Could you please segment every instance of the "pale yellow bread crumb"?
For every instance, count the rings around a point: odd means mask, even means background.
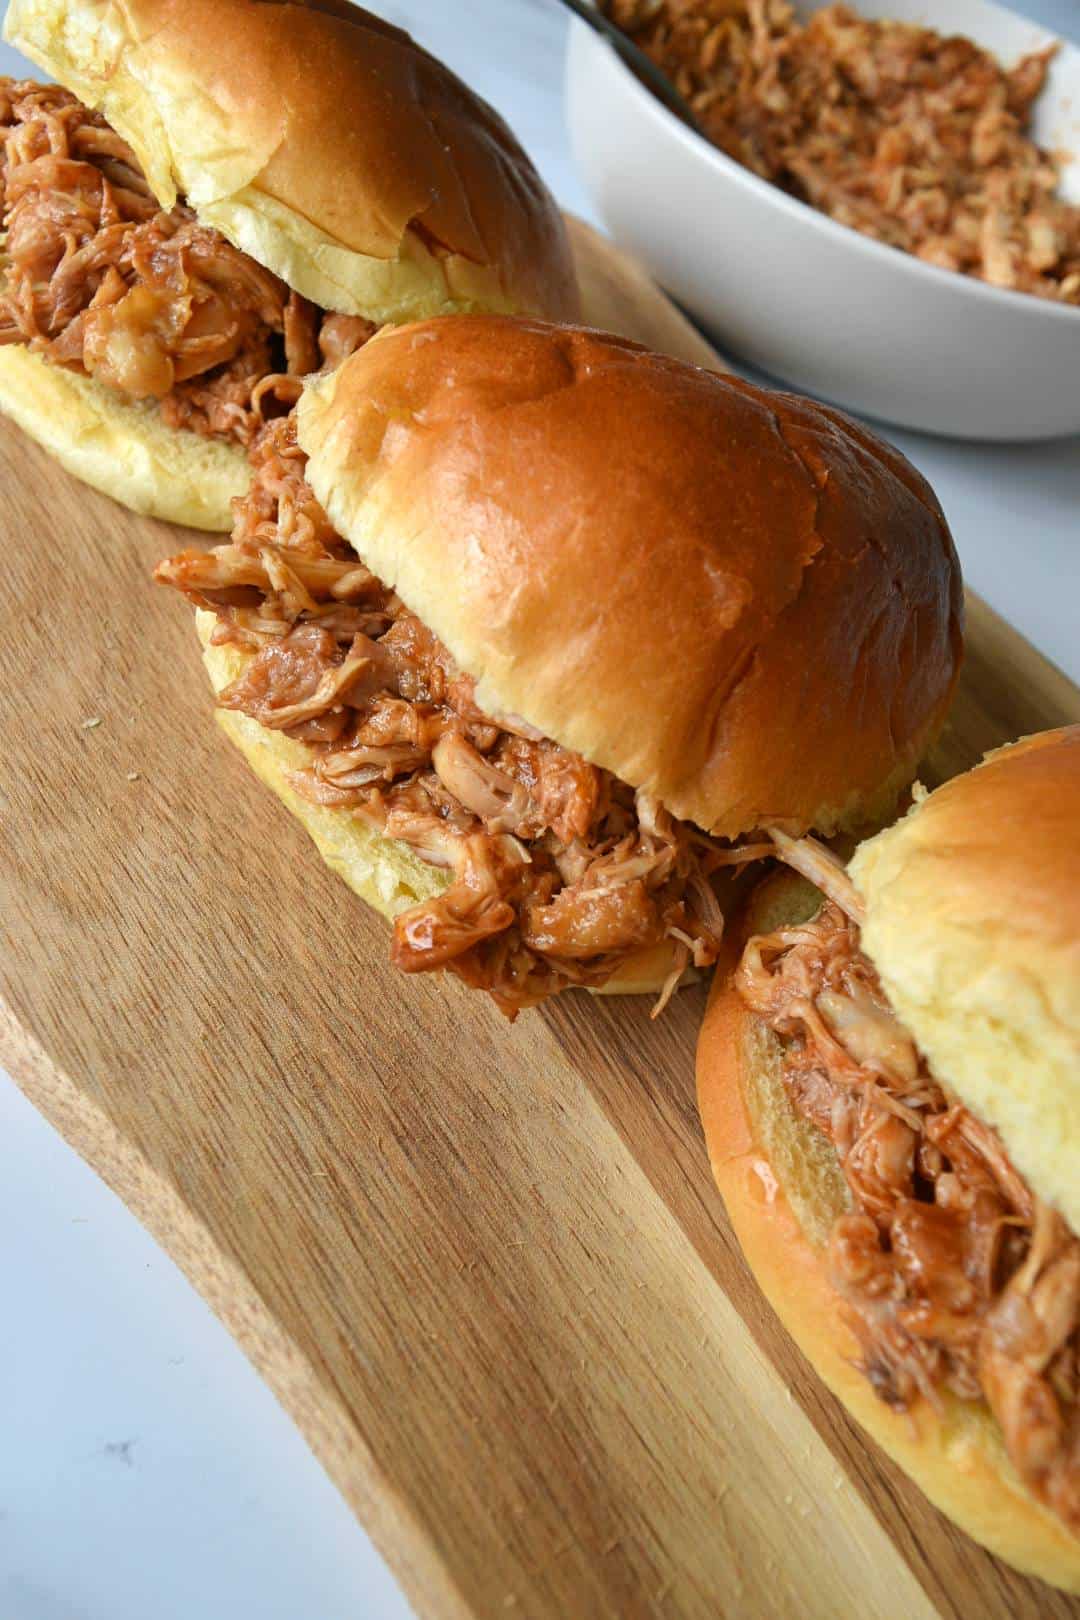
[[[245,452],[240,447],[165,426],[155,404],[129,403],[94,379],[51,365],[19,344],[0,347],[0,409],[75,477],[139,513],[197,529],[221,532],[232,527],[231,499],[246,492],[250,476]]]
[[[861,940],[898,1012],[922,1048],[933,1070],[979,1118],[997,1127],[1011,1159],[1040,1195],[1060,1209],[1074,1231],[1080,1232],[1080,725],[1034,736],[990,754],[982,765],[929,794],[898,823],[859,847],[849,869],[867,907]]]

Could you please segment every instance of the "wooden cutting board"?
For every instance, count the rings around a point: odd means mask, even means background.
[[[711,1182],[694,1108],[693,1058],[705,987],[687,991],[653,1024],[647,1002],[568,996],[512,1024],[452,980],[399,978],[387,965],[388,931],[318,863],[299,828],[255,781],[213,724],[188,611],[147,577],[178,536],[94,496],[5,424],[1,432],[7,632],[0,642],[2,861],[0,865],[0,1058],[44,1113],[130,1205],[208,1299],[292,1414],[424,1616],[635,1620],[639,1616],[1078,1616],[1080,1607],[1004,1569],[950,1527],[862,1437],[801,1361],[747,1276]],[[934,778],[970,765],[989,744],[1080,717],[1080,693],[985,607],[971,602],[971,653],[952,721],[931,765]],[[637,270],[582,227],[575,232],[590,318],[708,363],[710,350]]]

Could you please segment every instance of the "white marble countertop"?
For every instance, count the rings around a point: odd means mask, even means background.
[[[389,1574],[281,1410],[189,1285],[123,1208],[0,1075],[0,1270],[5,1294],[0,1354],[0,1610],[1,1620],[249,1620],[398,1620],[410,1612]],[[962,445],[898,432],[893,436],[934,483],[951,521],[969,582],[1054,660],[1080,681],[1080,440],[1021,447]],[[564,206],[588,217],[590,209],[571,166],[561,115],[562,12],[548,0],[368,0],[447,61],[507,116]],[[1080,32],[1076,0],[1013,0],[1017,7],[1073,38]],[[18,71],[13,53],[0,49],[0,72]]]

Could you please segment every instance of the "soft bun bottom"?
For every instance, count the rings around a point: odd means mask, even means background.
[[[140,514],[203,530],[226,533],[232,526],[231,499],[246,492],[251,476],[244,450],[239,446],[168,427],[152,403],[127,402],[92,378],[55,366],[19,344],[0,346],[0,409],[78,479]]]
[[[218,709],[218,722],[255,772],[304,826],[325,862],[346,882],[350,889],[387,919],[419,902],[434,897],[448,885],[448,874],[422,860],[408,845],[380,835],[348,811],[311,803],[294,788],[290,774],[311,765],[310,745],[268,729],[247,715]],[[657,994],[663,986],[672,966],[671,948],[666,943],[639,954],[597,994]],[[232,645],[212,646],[210,640],[216,620],[210,611],[197,610],[195,617],[207,672],[216,695],[242,675],[251,655]],[[690,971],[683,982],[691,982],[696,975]]]
[[[834,1217],[846,1206],[847,1189],[830,1145],[791,1110],[781,1076],[781,1047],[774,1035],[748,1011],[729,981],[738,945],[733,941],[727,962],[719,965],[697,1054],[698,1101],[711,1165],[738,1240],[759,1285],[807,1360],[845,1407],[938,1508],[976,1540],[1017,1569],[1075,1593],[1080,1592],[1080,1543],[1026,1488],[1007,1457],[1000,1429],[986,1408],[944,1394],[940,1412],[924,1401],[908,1413],[896,1413],[877,1397],[858,1366],[861,1347],[842,1319],[840,1301],[825,1272],[822,1247]],[[744,937],[808,916],[807,886],[777,875],[754,898]]]

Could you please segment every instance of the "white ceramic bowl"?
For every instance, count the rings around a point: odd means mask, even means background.
[[[567,109],[574,155],[595,206],[616,241],[637,253],[657,279],[733,353],[780,379],[872,417],[943,435],[1000,440],[1048,438],[1080,432],[1080,309],[999,288],[932,266],[845,228],[757,177],[686,128],[645,90],[608,45],[581,21],[572,21],[567,62]],[[986,0],[854,0],[859,13],[931,24],[940,31],[966,34],[1008,62],[1051,39],[1047,31]],[[1038,107],[1035,136],[1043,145],[1073,154],[1064,175],[1063,193],[1080,203],[1080,50],[1062,44]]]

